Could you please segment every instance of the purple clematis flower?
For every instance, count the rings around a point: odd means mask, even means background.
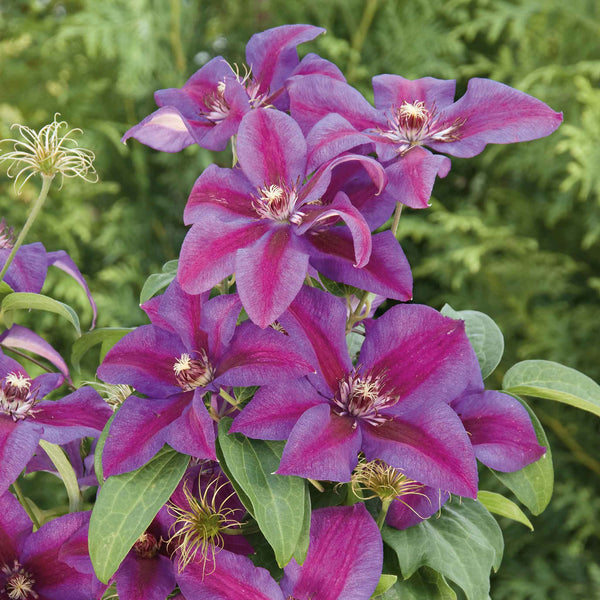
[[[236,322],[241,306],[238,295],[219,296],[205,302],[201,296],[192,296],[182,291],[175,279],[165,293],[145,305],[153,324],[140,327],[123,338],[111,349],[98,369],[99,378],[110,383],[130,385],[149,398],[129,396],[121,406],[113,421],[103,452],[104,473],[108,476],[136,469],[147,462],[166,442],[180,452],[196,457],[216,459],[214,444],[215,436],[214,422],[205,406],[204,397],[209,392],[218,393],[222,387],[260,385],[286,379],[296,379],[315,369],[293,346],[292,341],[273,329],[262,330],[247,320],[236,328]]]
[[[62,385],[64,375],[55,373],[46,373],[32,379],[18,362],[0,353],[0,462],[3,466],[0,470],[0,493],[4,493],[25,467],[34,454],[41,439],[57,444],[64,444],[76,439],[87,436],[98,436],[112,413],[96,391],[88,387],[81,388],[59,400],[53,401],[40,401],[46,394]]]
[[[10,493],[6,492],[0,498],[0,597],[12,600],[85,600],[95,597],[95,578],[90,568],[88,573],[83,573],[64,562],[61,556],[62,551],[69,540],[89,519],[89,513],[72,513],[51,521],[32,533],[32,523],[22,507]]]
[[[482,152],[487,143],[503,144],[531,140],[549,135],[560,125],[563,113],[557,113],[538,99],[503,84],[491,80],[476,78],[470,80],[465,95],[455,102],[455,81],[428,77],[412,81],[396,75],[380,75],[373,78],[375,109],[370,105],[357,90],[340,81],[317,75],[294,77],[288,84],[291,113],[308,135],[309,167],[361,146],[374,147],[379,159],[385,166],[389,180],[387,192],[412,208],[426,208],[436,176],[445,177],[450,169],[450,160],[443,155],[433,154],[425,148],[463,158],[472,157]]]
[[[48,253],[40,242],[20,246],[4,277],[4,281],[16,292],[40,293],[46,278],[48,266],[55,266],[70,275],[85,291],[93,313],[92,329],[95,325],[97,311],[96,304],[92,297],[88,286],[81,273],[73,261],[65,251],[61,250]],[[14,238],[12,228],[8,228],[3,218],[0,222],[0,268],[2,268],[7,260],[14,245]]]
[[[255,566],[248,558],[225,551],[215,554],[212,566],[203,572],[202,567],[196,563],[190,564],[178,578],[180,588],[185,597],[197,600],[317,600],[364,600],[370,598],[376,587],[381,573],[383,558],[382,542],[377,526],[363,505],[359,503],[353,506],[324,508],[316,510],[312,513],[308,554],[301,567],[294,559],[285,567],[283,579],[278,584],[265,569]]]
[[[225,277],[235,271],[238,294],[250,318],[263,329],[277,319],[299,292],[310,264],[329,278],[396,299],[408,300],[412,293],[412,277],[407,260],[391,232],[383,232],[372,237],[367,222],[345,193],[330,188],[332,173],[337,166],[351,162],[360,164],[379,191],[385,186],[385,175],[380,165],[372,158],[356,155],[346,155],[319,167],[313,175],[307,168],[305,139],[294,119],[281,112],[259,109],[245,115],[238,133],[237,148],[241,169],[224,169],[212,166],[205,170],[194,186],[184,214],[185,224],[193,224],[183,243],[177,278],[185,291],[196,294],[209,290]]]
[[[343,76],[335,66],[314,55],[307,56],[300,65],[296,49],[299,44],[310,41],[326,30],[309,25],[284,25],[253,35],[246,47],[247,66],[243,65],[243,75],[237,66],[232,67],[221,57],[215,57],[200,69],[179,89],[174,88],[156,91],[155,99],[160,108],[126,133],[122,141],[132,137],[155,149],[170,152],[177,152],[194,143],[211,150],[223,150],[232,136],[236,134],[242,118],[246,113],[255,108],[272,106],[282,110],[287,110],[289,102],[284,84],[290,75],[316,73],[343,80]]]
[[[445,317],[429,307],[417,305],[396,305],[375,321],[366,322],[366,336],[356,367],[352,365],[345,342],[346,311],[344,303],[313,288],[304,288],[279,321],[292,336],[303,330],[319,365],[317,374],[295,382],[262,387],[234,421],[231,430],[259,439],[288,439],[277,473],[335,481],[350,481],[359,453],[363,452],[367,461],[381,459],[410,478],[431,487],[474,498],[477,493],[477,472],[475,456],[465,429],[449,403],[464,391],[478,365],[464,330],[464,324]]]

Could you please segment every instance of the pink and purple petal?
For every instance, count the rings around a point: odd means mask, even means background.
[[[288,114],[270,109],[256,109],[245,116],[239,128],[236,147],[240,165],[249,181],[257,188],[267,187],[272,184],[279,185],[285,184],[291,186],[301,182],[306,173],[306,141],[297,123]]]
[[[35,243],[21,246],[17,252],[4,277],[4,281],[16,292],[40,293],[45,280],[47,272],[46,251],[44,247],[39,241]],[[8,249],[0,248],[0,267],[3,267],[10,253]]]
[[[97,391],[90,387],[83,387],[59,400],[53,401],[43,401],[36,405],[35,421],[43,427],[42,439],[55,444],[63,444],[84,437],[97,437],[102,431],[112,413],[110,407],[106,404]]]
[[[274,229],[251,246],[239,250],[236,257],[235,267],[237,282],[237,290],[243,305],[252,321],[263,328],[274,322],[286,309],[300,291],[308,269],[308,256],[304,251],[296,235],[292,232],[290,227],[281,226]]]
[[[401,496],[392,501],[386,516],[386,523],[394,528],[402,530],[415,525],[432,516],[440,510],[442,505],[449,499],[450,495],[446,492],[426,486],[422,486],[421,488],[407,494]]]
[[[458,124],[457,141],[443,142],[427,142],[428,146],[438,151],[465,158],[471,157],[480,153],[488,143],[504,144],[531,140],[547,136],[557,129],[562,121],[562,113],[557,113],[541,101],[525,93],[498,82],[488,79],[474,78],[469,81],[467,91],[463,97],[440,112],[439,117],[440,127]]]
[[[372,250],[369,262],[362,268],[354,268],[354,249],[351,236],[341,228],[333,228],[325,232],[312,234],[308,239],[312,248],[310,262],[318,271],[330,279],[344,283],[390,298],[405,301],[412,299],[412,275],[409,264],[398,242],[389,230],[372,236]]]
[[[229,433],[240,432],[248,437],[266,440],[283,440],[288,438],[294,426],[303,413],[314,406],[323,404],[324,400],[305,377],[292,383],[288,383],[261,387],[250,402],[234,420]]]
[[[20,504],[12,494],[5,491],[0,497],[0,565],[8,564],[12,566],[14,560],[18,559],[22,547],[25,540],[32,530],[32,523],[29,517]]]
[[[344,482],[350,481],[352,471],[358,462],[358,453],[361,448],[362,438],[360,428],[355,427],[353,419],[339,416],[332,413],[328,401],[306,410],[294,427],[286,444],[277,474],[294,475],[306,478]]]
[[[292,76],[320,75],[327,76],[340,81],[347,82],[341,70],[333,63],[313,53],[308,53],[300,62],[291,75]]]
[[[130,551],[121,564],[115,576],[117,591],[120,598],[131,600],[165,600],[173,590],[176,584],[173,564],[166,556],[158,555],[151,558],[143,558],[136,555],[134,551]]]
[[[437,154],[433,154],[427,150],[418,146],[410,149],[406,155],[398,157],[387,164],[385,170],[388,177],[388,185],[385,192],[397,199],[401,203],[414,209],[423,209],[430,206],[429,202],[436,177],[445,177],[450,169],[450,161],[447,157]]]
[[[399,109],[405,101],[410,104],[423,101],[428,111],[439,110],[453,103],[455,94],[456,81],[452,80],[443,80],[427,77],[415,80],[409,80],[397,75],[384,74],[373,77],[373,86],[375,106],[380,110],[393,109]]]
[[[545,448],[539,445],[529,415],[524,407],[514,397],[495,391],[483,391],[478,393],[466,394],[454,402],[452,406],[461,419],[465,428],[469,434],[477,459],[490,468],[504,472],[516,471],[541,458],[545,452]]]
[[[458,495],[475,498],[477,494],[477,465],[468,435],[456,413],[446,403],[433,400],[427,402],[419,401],[403,401],[396,405],[393,415],[388,415],[388,420],[379,425],[361,424],[363,442],[361,446],[367,460],[381,459],[406,474],[407,477],[437,489],[442,489]]]
[[[242,306],[238,294],[233,294],[217,296],[208,301],[204,308],[202,323],[203,330],[207,332],[209,354],[214,357],[219,357],[230,343],[235,331],[237,322]]]
[[[198,294],[209,290],[226,277],[232,274],[235,269],[235,257],[239,249],[251,246],[269,230],[269,224],[253,220],[229,222],[209,220],[203,219],[194,224],[187,234],[182,246],[177,276],[182,288],[189,294]]]
[[[284,570],[284,576],[280,585],[286,597],[301,598],[312,598],[316,600],[363,600],[371,597],[380,578],[383,562],[383,547],[379,530],[375,522],[362,503],[351,506],[321,508],[312,513],[310,532],[310,544],[305,562],[300,567],[294,559]]]

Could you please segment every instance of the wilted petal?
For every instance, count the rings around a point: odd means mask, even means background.
[[[449,126],[457,122],[461,123],[457,132],[458,140],[449,142],[427,142],[428,146],[438,151],[461,157],[472,157],[482,152],[486,144],[493,143],[504,144],[531,140],[546,136],[556,130],[562,121],[562,113],[557,113],[541,101],[525,93],[493,80],[474,78],[469,81],[467,91],[457,102],[446,108],[439,115],[440,127]]]
[[[194,138],[191,134],[186,120],[177,108],[170,106],[165,106],[152,113],[126,132],[121,141],[125,142],[131,137],[156,150],[173,153],[179,151],[195,142]]]
[[[306,478],[344,482],[350,481],[351,474],[358,461],[358,453],[361,448],[361,435],[360,428],[354,428],[354,419],[333,415],[327,402],[306,411],[294,426],[284,450],[277,474],[294,475]]]
[[[447,157],[437,154],[433,154],[422,147],[414,147],[405,155],[397,158],[388,163],[385,169],[388,176],[388,185],[385,192],[394,197],[403,204],[415,209],[422,209],[430,206],[429,202],[436,177],[445,177],[450,169],[450,161]]]
[[[43,426],[44,431],[41,439],[57,444],[63,444],[82,437],[97,437],[102,431],[112,414],[111,410],[101,397],[97,391],[90,387],[83,387],[59,400],[53,401],[43,401],[36,405],[35,421]]]
[[[380,578],[383,562],[383,547],[379,530],[375,522],[361,502],[353,506],[331,507],[315,510],[312,514],[310,532],[310,544],[305,562],[300,567],[294,559],[284,570],[284,577],[280,585],[286,596],[298,598],[310,598],[314,600],[364,600],[371,597]]]
[[[351,285],[386,297],[404,301],[412,299],[412,274],[407,260],[398,242],[389,230],[372,236],[372,249],[369,261],[363,268],[354,267],[354,248],[351,236],[341,228],[333,228],[325,232],[316,234],[307,238],[312,247],[310,262],[320,272],[330,279]]]
[[[267,187],[272,184],[279,185],[284,184],[293,185],[304,179],[306,168],[306,141],[297,123],[288,114],[270,109],[257,109],[247,114],[240,125],[236,146],[240,164],[245,175],[256,188]]]
[[[380,425],[362,424],[363,440],[362,448],[368,460],[381,459],[402,472],[409,478],[438,489],[443,489],[458,495],[475,498],[477,494],[477,469],[475,457],[467,434],[460,420],[449,405],[432,400],[428,402],[418,401],[403,401],[396,405],[393,416]]]
[[[263,386],[255,394],[250,402],[234,420],[229,433],[240,432],[248,437],[266,440],[283,440],[288,438],[294,426],[303,413],[314,406],[323,404],[323,399],[307,379],[303,378],[294,382],[277,385]]]
[[[69,275],[82,287],[86,294],[91,307],[93,314],[91,329],[95,327],[97,312],[97,308],[86,281],[74,262],[64,250],[61,250],[53,252],[48,252],[46,256],[48,266],[54,266],[60,269]]]
[[[178,280],[185,291],[192,294],[198,294],[211,289],[224,278],[232,274],[235,269],[235,255],[239,249],[250,246],[266,233],[270,225],[253,220],[229,222],[206,220],[201,220],[194,224],[185,237],[181,251],[178,269]]]
[[[544,454],[545,448],[539,445],[529,415],[524,407],[514,397],[495,391],[483,391],[478,393],[467,394],[452,403],[470,437],[476,457],[484,464],[493,469],[504,472],[516,471],[537,460]]]
[[[264,329],[280,316],[294,299],[302,286],[308,267],[308,255],[302,250],[298,239],[289,227],[282,226],[270,232],[251,246],[238,251],[236,261],[237,290],[243,305],[252,321]]]
[[[11,349],[15,348],[32,352],[46,359],[59,369],[62,374],[70,381],[69,370],[63,358],[51,345],[38,335],[32,331],[24,327],[15,324],[0,336],[0,346]]]
[[[267,570],[256,566],[246,557],[224,550],[215,553],[214,560],[198,561],[190,563],[183,572],[177,576],[177,582],[182,592],[188,600],[285,600],[284,596],[279,587]]]
[[[392,108],[399,109],[404,102],[411,104],[418,102],[424,102],[426,107],[433,108],[439,110],[453,103],[454,99],[456,83],[454,80],[443,80],[427,77],[415,80],[409,80],[397,75],[384,74],[373,77],[373,85],[375,105],[378,109],[383,110]]]

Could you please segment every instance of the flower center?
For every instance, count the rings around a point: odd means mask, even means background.
[[[358,418],[372,425],[378,426],[389,420],[388,416],[379,413],[381,411],[397,403],[398,397],[390,394],[384,390],[384,381],[382,377],[370,375],[362,377],[354,372],[339,382],[339,390],[332,400],[335,406],[334,412],[340,416],[348,416],[355,419],[353,428],[356,428]]]
[[[226,496],[224,500],[219,501],[218,496],[224,486],[228,485],[227,481],[220,483],[220,477],[213,477],[196,498],[192,493],[186,481],[182,489],[189,509],[169,503],[168,508],[170,514],[176,519],[171,528],[174,532],[167,543],[174,544],[179,554],[179,572],[183,571],[188,564],[198,558],[203,564],[203,570],[208,560],[213,561],[215,555],[224,545],[223,535],[234,529],[238,529],[241,523],[235,518],[237,510],[226,505],[235,493]]]
[[[298,199],[296,188],[281,183],[278,185],[274,184],[267,187],[260,188],[252,203],[253,208],[260,217],[269,219],[280,222],[289,222],[299,225],[304,215],[301,211],[296,211],[296,203]]]
[[[29,415],[33,413],[33,407],[37,401],[35,391],[31,392],[31,379],[19,373],[13,372],[6,376],[4,380],[0,385],[0,412],[8,415],[12,417],[13,421],[23,420]]]
[[[198,387],[204,387],[214,379],[214,370],[212,366],[209,362],[205,352],[202,350],[200,359],[191,358],[189,354],[185,353],[180,356],[174,363],[173,368],[178,385],[185,391],[190,391]]]
[[[401,155],[405,155],[412,147],[433,142],[453,142],[461,138],[460,131],[467,119],[459,118],[452,123],[444,123],[439,120],[435,107],[428,109],[423,101],[418,101],[411,103],[404,101],[400,107],[392,107],[391,116],[388,120],[389,130],[378,130],[379,134],[397,144],[396,151]]]
[[[0,222],[0,249],[12,249],[14,244],[14,237],[13,228],[7,226],[5,219],[3,218]]]
[[[152,558],[156,556],[160,548],[160,543],[153,534],[145,531],[138,539],[132,547],[136,554],[142,558]]]
[[[207,94],[203,99],[206,110],[201,112],[203,116],[214,124],[218,124],[227,118],[230,108],[224,96],[226,87],[226,81],[220,81],[215,92]]]
[[[12,568],[5,564],[1,570],[8,577],[4,586],[4,590],[10,600],[36,600],[39,596],[33,589],[35,581],[31,575],[15,560]]]

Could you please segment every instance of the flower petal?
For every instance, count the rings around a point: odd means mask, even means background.
[[[308,53],[300,62],[298,66],[293,70],[292,76],[309,75],[317,74],[327,76],[340,81],[345,82],[345,78],[341,70],[333,63],[321,57],[314,53]]]
[[[351,285],[386,297],[404,301],[412,299],[412,274],[407,260],[398,242],[389,230],[372,236],[372,252],[368,263],[362,268],[354,267],[354,252],[353,241],[349,234],[341,228],[333,228],[325,232],[311,235],[308,239],[312,247],[310,262],[320,272],[330,279]]]
[[[392,501],[386,516],[386,523],[391,526],[397,529],[405,529],[415,525],[430,517],[440,510],[442,505],[449,499],[450,495],[446,492],[427,486],[420,487],[422,488],[401,496]]]
[[[122,562],[115,576],[118,596],[128,600],[164,600],[173,590],[176,584],[173,564],[166,556],[158,555],[152,558],[143,558],[135,555],[135,552],[130,552]]]
[[[15,423],[8,415],[0,414],[0,463],[2,467],[0,471],[0,495],[6,492],[11,484],[16,480],[35,452],[42,434],[42,427],[31,418]]]
[[[525,408],[514,397],[495,391],[483,391],[475,394],[467,394],[452,403],[470,437],[476,456],[482,463],[493,469],[504,472],[516,471],[537,460],[545,453],[545,448],[539,445],[529,416]]]
[[[456,134],[459,140],[449,142],[427,142],[428,146],[438,151],[461,157],[471,157],[480,153],[488,143],[504,144],[531,140],[546,136],[556,130],[562,121],[562,113],[557,113],[541,101],[525,93],[498,82],[487,79],[475,78],[469,81],[466,94],[455,103],[441,111],[439,117],[440,127],[451,126],[456,123],[461,123]]]
[[[288,597],[301,598],[311,598],[315,600],[363,600],[372,596],[380,577],[383,563],[383,547],[379,530],[375,522],[361,502],[352,506],[332,507],[317,509],[312,514],[310,532],[310,544],[305,562],[299,567],[294,559],[284,570],[284,577],[281,583],[281,588]]]
[[[297,238],[292,232],[290,227],[283,226],[271,231],[253,245],[239,250],[236,257],[237,290],[243,305],[252,321],[264,329],[282,314],[299,292],[308,269],[308,255],[302,250]]]
[[[285,447],[277,474],[284,475],[295,475],[306,478],[344,482],[350,481],[352,471],[358,462],[358,453],[361,447],[361,435],[360,428],[354,428],[353,419],[338,416],[332,413],[327,402],[307,410],[297,422],[292,431]]]
[[[373,77],[373,85],[375,105],[380,110],[400,108],[404,102],[411,104],[418,102],[424,102],[426,107],[429,111],[441,109],[453,103],[456,84],[455,80],[444,80],[427,77],[415,80],[409,80],[397,75],[384,74]]]
[[[20,504],[12,494],[8,492],[4,492],[0,497],[0,564],[8,564],[12,566],[13,561],[19,558],[20,551],[24,541],[32,530],[32,523],[29,517]]]
[[[273,184],[277,185],[286,184],[290,186],[295,185],[304,178],[306,170],[306,141],[297,123],[288,114],[270,109],[256,109],[247,114],[240,125],[236,147],[241,168],[248,179],[257,188],[262,188]]]
[[[231,341],[234,334],[239,314],[242,308],[242,304],[237,293],[232,294],[217,296],[208,301],[205,305],[202,320],[202,328],[207,332],[208,340],[208,348],[211,356],[216,357],[220,356]]]
[[[44,247],[40,242],[21,246],[18,250],[4,277],[7,284],[16,292],[21,292],[40,293],[47,274],[46,252]],[[0,249],[0,267],[3,267],[10,253],[8,249]]]
[[[228,222],[203,219],[194,224],[185,237],[181,251],[177,276],[182,288],[189,294],[198,294],[209,290],[224,278],[232,274],[235,269],[235,255],[239,249],[250,246],[266,233],[269,228],[269,224],[253,220]]]

